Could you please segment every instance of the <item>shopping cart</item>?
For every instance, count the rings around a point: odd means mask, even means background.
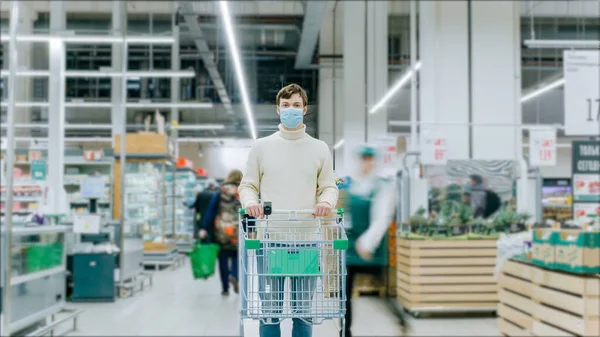
[[[265,219],[255,219],[247,216],[244,209],[240,210],[240,234],[239,249],[241,317],[240,324],[240,336],[244,336],[244,319],[258,320],[265,324],[278,324],[285,319],[299,319],[310,325],[317,325],[327,320],[341,319],[342,336],[344,336],[346,305],[346,273],[345,256],[348,245],[348,240],[344,229],[343,210],[338,208],[335,218],[313,218],[313,210],[280,210],[272,211],[268,205],[265,209]]]

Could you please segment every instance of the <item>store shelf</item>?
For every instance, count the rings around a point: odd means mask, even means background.
[[[410,311],[417,312],[488,311],[492,312],[496,310],[497,302],[497,285],[494,275],[497,251],[496,246],[496,240],[464,240],[460,241],[428,240],[415,240],[397,239],[397,294],[399,302]]]
[[[511,260],[503,264],[499,278],[498,330],[506,336],[600,336],[600,275],[593,275],[583,276],[545,269],[519,261]]]

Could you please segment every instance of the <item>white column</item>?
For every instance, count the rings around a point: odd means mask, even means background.
[[[367,34],[367,65],[366,69],[367,83],[367,101],[369,107],[375,105],[388,90],[388,1],[367,1],[367,20],[366,24]],[[367,137],[369,142],[373,141],[382,136],[386,136],[388,131],[388,121],[386,108],[383,107],[374,114],[368,114]]]
[[[62,192],[64,188],[63,180],[64,168],[64,153],[65,121],[64,100],[65,102],[65,81],[64,77],[65,65],[65,53],[64,42],[57,40],[49,42],[49,63],[50,67],[49,92],[49,123],[48,168],[47,185],[52,196],[48,202],[52,211],[57,212],[62,212],[61,206],[64,201],[61,200]],[[66,28],[66,20],[65,5],[64,1],[52,1],[50,4],[50,34],[57,34]]]
[[[343,40],[344,62],[343,75],[344,81],[343,134],[345,143],[343,148],[344,158],[344,172],[349,174],[356,164],[355,150],[360,144],[364,144],[367,140],[367,100],[366,83],[367,79],[366,72],[366,17],[365,13],[367,8],[365,1],[349,1],[342,3],[344,19]]]
[[[469,75],[468,52],[468,14],[466,1],[424,1],[419,3],[420,7],[419,18],[419,53],[421,61],[419,102],[421,122],[440,122],[465,123],[465,126],[440,125],[436,130],[439,135],[446,138],[448,142],[448,148],[447,157],[451,159],[469,159]]]
[[[171,57],[171,67],[173,71],[177,71],[181,68],[179,37],[179,26],[174,23],[176,19],[174,16],[172,28],[172,33],[174,37],[175,41],[172,46]],[[179,102],[180,98],[180,79],[176,77],[171,78],[171,101],[174,103]],[[171,108],[171,120],[177,122],[179,121],[179,108]],[[175,128],[171,135],[173,138],[176,145],[177,143],[178,132]],[[175,6],[174,13],[176,12],[177,2],[173,2]],[[176,152],[178,152],[178,146],[175,146]]]
[[[121,121],[121,105],[122,87],[121,83],[122,79],[118,77],[113,77],[111,80],[111,102],[112,106],[111,111],[112,135],[113,141],[115,134],[124,134],[125,127]],[[126,14],[123,9],[122,1],[112,1],[112,30],[114,34],[120,37],[125,26],[123,21],[126,20]],[[126,45],[122,43],[113,43],[112,45],[111,66],[114,71],[120,72],[122,67],[122,48],[126,48]]]
[[[318,126],[318,138],[328,144],[333,150],[334,164],[334,168],[338,171],[343,167],[343,148],[333,149],[336,143],[343,139],[344,100],[342,59],[333,59],[325,58],[320,61],[319,78],[319,103]],[[326,7],[327,12],[324,17],[323,23],[320,31],[319,44],[319,54],[328,55],[339,55],[343,53],[342,46],[343,14],[340,3],[336,6],[333,1],[330,1]],[[334,62],[336,66],[334,69]]]
[[[471,49],[472,75],[472,120],[474,124],[472,137],[473,159],[484,160],[517,160],[521,159],[522,143],[521,129],[510,125],[521,124],[521,109],[520,98],[521,94],[520,61],[520,3],[513,1],[472,1],[472,45]],[[502,124],[506,126],[477,126],[477,123]]]
[[[29,35],[33,33],[33,24],[37,17],[37,13],[32,10],[28,5],[22,4],[19,10],[19,23],[17,29],[17,35]],[[29,77],[17,77],[15,81],[15,102],[28,102],[33,100],[33,78]],[[19,51],[18,64],[18,69],[27,69],[34,70],[33,56],[34,46],[38,45],[45,48],[44,44],[28,42],[18,42]],[[26,107],[16,108],[15,119],[15,123],[19,124],[31,122],[31,108]],[[21,129],[20,134],[25,130]],[[4,64],[8,65],[7,60]]]

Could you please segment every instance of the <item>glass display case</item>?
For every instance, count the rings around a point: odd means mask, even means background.
[[[66,279],[64,275],[66,269],[65,262],[65,235],[69,229],[65,226],[35,226],[31,227],[15,226],[12,231],[13,237],[10,249],[11,253],[10,261],[12,268],[10,279],[11,292],[10,297],[11,321],[9,329],[13,333],[62,310],[65,304]],[[1,245],[2,253],[2,264],[10,262],[5,260],[8,255],[8,245],[6,241],[5,228],[2,227]],[[2,267],[2,274],[7,271]],[[4,274],[1,278],[4,282]]]
[[[194,171],[190,168],[182,168],[178,167],[175,177],[175,189],[177,196],[175,206],[176,204],[175,230],[178,250],[186,252],[191,251],[193,245],[194,231],[195,212],[192,206],[195,200],[197,184],[196,175]]]

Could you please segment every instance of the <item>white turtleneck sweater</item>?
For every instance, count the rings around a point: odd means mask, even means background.
[[[243,207],[258,203],[260,194],[262,201],[270,201],[274,210],[296,210],[313,209],[318,202],[326,202],[335,207],[338,197],[338,192],[333,171],[333,165],[330,151],[326,143],[309,136],[305,131],[305,127],[299,130],[292,131],[284,129],[282,125],[279,125],[279,131],[267,137],[256,140],[251,148],[243,178],[239,188],[240,199]]]

